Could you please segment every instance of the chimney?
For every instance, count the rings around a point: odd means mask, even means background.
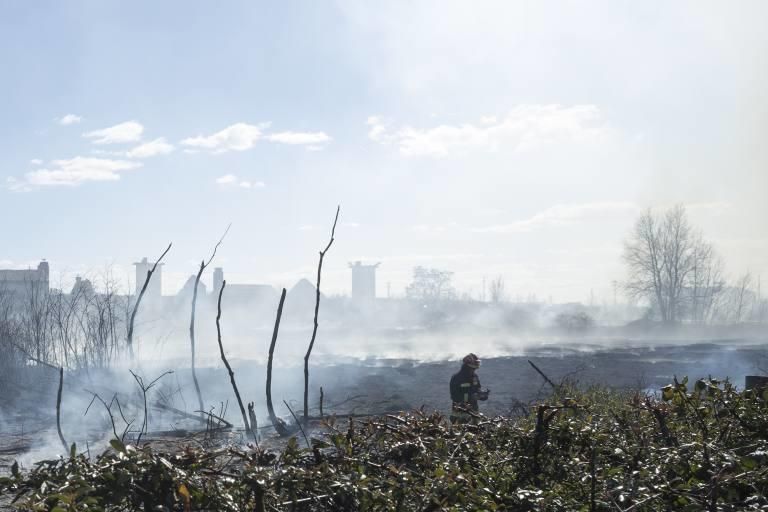
[[[215,267],[213,275],[213,293],[217,296],[220,291],[224,280],[223,267]]]

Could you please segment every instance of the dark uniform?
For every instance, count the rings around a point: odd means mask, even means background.
[[[453,375],[450,381],[450,389],[451,399],[453,403],[451,421],[464,421],[472,417],[467,411],[478,412],[478,400],[486,400],[488,397],[488,393],[482,390],[479,378],[472,368],[465,364],[461,367],[460,371]]]

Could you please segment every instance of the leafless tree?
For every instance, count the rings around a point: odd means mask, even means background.
[[[52,356],[49,335],[51,304],[48,290],[35,280],[26,280],[21,314],[22,342],[36,357],[38,361],[55,362]]]
[[[412,282],[406,287],[406,296],[410,299],[428,302],[432,302],[454,298],[456,294],[454,289],[451,285],[452,272],[419,266],[414,268]]]
[[[749,306],[751,297],[750,288],[752,278],[751,273],[747,272],[740,277],[736,282],[735,289],[735,304],[733,321],[737,323],[742,322]]]
[[[148,384],[145,384],[143,377],[130,370],[129,371],[135,380],[141,391],[143,402],[143,423],[137,439],[137,444],[139,443],[143,434],[148,432],[148,415],[147,392],[161,379],[165,376],[174,372],[170,370],[163,373]]]
[[[283,287],[279,303],[268,355],[266,379],[266,398],[268,413],[273,426],[280,436],[285,437],[290,435],[288,428],[275,414],[272,399],[271,387],[272,381],[272,369],[274,350],[276,345],[283,308],[286,296],[286,289]]]
[[[316,300],[314,312],[314,318],[312,335],[304,360],[304,385],[303,420],[305,424],[308,422],[309,412],[308,400],[309,386],[309,360],[316,338],[318,327],[318,318],[321,294],[320,289],[322,268],[324,256],[330,248],[334,241],[335,231],[340,211],[340,206],[337,206],[335,217],[329,241],[325,248],[319,252],[319,258],[317,271],[316,290]]]
[[[505,283],[503,276],[499,275],[491,281],[490,286],[490,298],[492,303],[497,304],[504,302],[506,300]]]
[[[231,227],[231,223],[226,229],[223,235],[215,245],[211,255],[207,261],[202,260],[194,284],[192,299],[191,314],[189,331],[190,335],[191,361],[191,371],[199,406],[199,411],[204,411],[204,406],[199,383],[197,378],[195,361],[196,351],[195,328],[195,318],[198,288],[201,277],[205,269],[209,266],[216,254],[217,250]],[[203,417],[203,413],[201,413],[201,418]]]
[[[722,285],[720,264],[711,246],[691,227],[683,205],[676,205],[659,218],[650,210],[643,213],[636,222],[631,237],[625,244],[624,259],[629,271],[629,278],[624,287],[632,299],[648,299],[664,323],[676,323],[682,321],[690,305],[693,317],[701,316],[703,311],[711,309],[713,301]]]
[[[689,313],[692,323],[705,324],[711,321],[725,285],[722,260],[716,255],[712,246],[698,237],[694,248],[693,267],[690,276],[690,302]]]
[[[218,295],[216,323],[217,331],[217,337],[221,358],[228,372],[233,389],[241,412],[246,434],[250,434],[255,443],[258,443],[255,431],[251,428],[241,396],[238,389],[233,371],[226,357],[223,347],[220,322],[222,309],[221,308],[221,303],[224,290],[226,285],[226,281],[223,281]]]
[[[147,276],[135,303],[130,316],[130,320],[128,325],[127,338],[127,343],[131,359],[132,361],[134,357],[133,342],[133,338],[135,317],[144,294],[153,275],[158,265],[171,248],[172,243],[168,243],[170,244],[154,264],[152,268],[147,272]]]

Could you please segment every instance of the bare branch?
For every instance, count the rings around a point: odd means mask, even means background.
[[[340,204],[337,208],[331,233],[331,236],[327,245],[324,250],[320,251],[317,271],[316,292],[316,300],[314,314],[313,332],[311,338],[304,360],[304,385],[303,420],[306,424],[309,414],[308,398],[309,386],[309,360],[316,338],[318,327],[318,319],[321,294],[320,290],[322,266],[324,257],[334,241],[335,231],[340,211]]]
[[[60,420],[61,416],[61,405],[63,385],[63,367],[59,367],[59,383],[57,397],[56,410],[56,414],[57,430],[59,438],[63,446],[65,453],[70,449],[63,435],[61,428],[61,424]]]
[[[132,361],[134,357],[133,344],[133,338],[135,317],[142,299],[145,293],[152,276],[159,264],[172,247],[172,243],[169,243],[169,245],[159,258],[154,264],[152,268],[147,272],[147,276],[140,292],[138,296],[130,317],[129,327],[128,325],[127,343],[131,359]]]
[[[241,412],[245,430],[247,434],[250,434],[254,442],[258,447],[258,442],[254,431],[251,428],[246,413],[235,379],[234,373],[225,355],[222,342],[220,322],[221,314],[221,302],[224,289],[226,285],[226,281],[223,281],[222,286],[219,292],[217,306],[217,314],[216,321],[218,345],[219,345],[221,358],[229,374],[230,380]]]
[[[278,335],[279,327],[286,295],[286,289],[283,287],[278,307],[274,327],[268,355],[266,382],[266,394],[267,406],[270,420],[278,434],[282,437],[290,435],[288,428],[275,414],[272,401],[271,387],[272,381],[272,367],[274,351]]]

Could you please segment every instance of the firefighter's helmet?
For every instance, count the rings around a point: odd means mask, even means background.
[[[473,353],[470,353],[463,358],[463,364],[471,368],[476,369],[480,367],[481,363],[480,359]]]

